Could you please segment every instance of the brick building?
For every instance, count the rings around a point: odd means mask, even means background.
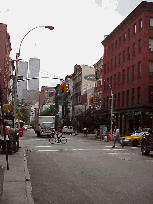
[[[110,95],[110,89],[112,89],[113,97],[113,109],[115,116],[114,125],[116,125],[120,128],[120,132],[122,135],[130,133],[135,129],[146,127],[153,128],[153,3],[143,1],[102,41],[104,48],[104,54],[102,74],[103,79],[102,94],[102,103],[103,116],[108,116],[108,123],[110,123],[110,106],[111,102]]]
[[[10,76],[12,73],[12,67],[9,61],[10,61],[10,57],[9,57],[11,49],[10,35],[9,34],[7,31],[7,25],[5,24],[0,23],[0,76],[1,86],[3,97],[3,102],[4,104],[8,104],[9,102],[9,97],[12,90],[11,91],[10,82]]]

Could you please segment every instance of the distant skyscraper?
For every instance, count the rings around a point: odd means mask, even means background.
[[[30,58],[29,63],[29,78],[35,77],[39,77],[40,65],[40,59],[34,58]],[[32,79],[28,81],[28,89],[30,90],[34,90],[39,91],[39,78],[37,79]]]
[[[18,70],[18,74],[19,76],[23,76],[24,80],[25,79],[27,78],[28,66],[28,62],[24,61],[19,61]],[[17,92],[18,98],[20,100],[23,98],[22,93],[23,89],[27,89],[27,81],[22,81],[18,82]]]

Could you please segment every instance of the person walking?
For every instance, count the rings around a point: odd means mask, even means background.
[[[119,143],[122,145],[122,149],[124,146],[125,145],[121,142],[120,137],[119,130],[115,125],[115,132],[114,145],[113,144],[112,148],[115,148],[115,144],[117,140],[118,142]]]

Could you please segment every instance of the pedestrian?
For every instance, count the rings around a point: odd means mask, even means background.
[[[117,140],[118,142],[119,143],[122,145],[122,149],[124,146],[125,145],[121,142],[120,137],[119,130],[115,125],[115,132],[114,145],[113,144],[112,148],[115,148],[115,144]]]
[[[84,136],[87,136],[87,128],[84,128]]]
[[[5,146],[4,141],[4,129],[1,121],[0,123],[0,130],[1,134],[0,132],[2,138],[2,142],[3,141],[1,145],[2,147],[2,152],[5,152],[5,148],[4,144]],[[9,130],[6,126],[9,124],[6,122],[4,122],[5,131],[6,139],[7,144],[9,140]]]

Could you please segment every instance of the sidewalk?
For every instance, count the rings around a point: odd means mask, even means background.
[[[0,165],[2,165],[2,170],[4,170],[4,181],[3,178],[3,174],[1,175],[0,183],[1,181],[0,188],[3,184],[3,187],[2,191],[0,195],[0,203],[5,204],[32,204],[34,203],[32,198],[31,195],[31,189],[30,176],[27,167],[27,161],[25,156],[25,152],[24,148],[19,148],[19,151],[14,154],[10,155],[8,155],[9,161],[9,170],[7,170],[7,168],[6,155],[0,152]],[[1,174],[1,170],[0,172]]]

